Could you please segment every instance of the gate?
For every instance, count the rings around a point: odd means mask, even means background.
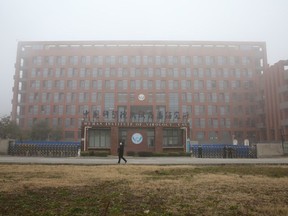
[[[204,144],[202,145],[190,145],[190,152],[192,149],[192,155],[193,157],[204,158],[257,158],[257,153],[256,146],[246,146],[238,145],[210,144]]]
[[[80,142],[60,142],[54,141],[56,142],[44,141],[25,141],[23,142],[17,141],[9,144],[8,153],[9,155],[16,156],[32,156],[53,157],[73,157],[78,156],[78,152],[80,151]]]

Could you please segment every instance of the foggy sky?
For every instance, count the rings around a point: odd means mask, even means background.
[[[12,108],[11,102],[12,98],[13,76],[15,71],[14,64],[16,60],[17,41],[99,40],[179,40],[222,41],[265,41],[267,46],[268,63],[273,64],[279,61],[288,59],[288,31],[287,26],[288,14],[287,10],[288,6],[288,0],[101,0],[0,0],[0,105],[0,116],[9,115]]]

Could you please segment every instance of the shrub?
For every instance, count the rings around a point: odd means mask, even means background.
[[[179,152],[170,152],[169,151],[168,156],[175,157],[176,157],[180,156]]]
[[[136,152],[130,151],[128,151],[127,154],[127,156],[135,156],[136,154]]]
[[[151,152],[146,152],[142,151],[144,152],[138,152],[138,156],[143,157],[150,157],[154,154]]]
[[[168,156],[168,153],[162,152],[155,152],[154,151],[153,156],[158,157],[164,157]]]
[[[106,157],[110,154],[106,151],[95,151],[92,150],[88,151],[81,151],[80,155],[83,156],[93,156],[102,157]]]
[[[94,151],[94,155],[100,157],[106,157],[110,154],[107,152],[103,152],[99,151],[101,152]]]
[[[89,156],[89,151],[81,151],[80,154],[82,156]]]

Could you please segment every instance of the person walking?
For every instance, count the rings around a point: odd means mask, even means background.
[[[119,143],[118,152],[118,164],[120,164],[122,158],[125,162],[126,165],[127,161],[123,156],[124,152],[124,143],[122,142]]]

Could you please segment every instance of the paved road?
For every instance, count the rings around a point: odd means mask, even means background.
[[[288,157],[275,158],[241,159],[221,159],[203,158],[181,157],[126,157],[128,164],[138,165],[142,164],[159,165],[179,165],[183,164],[200,165],[210,165],[217,164],[215,165],[228,164],[283,164],[288,165]],[[62,164],[87,165],[107,165],[116,164],[118,160],[117,156],[101,157],[69,157],[65,158],[33,157],[27,157],[5,156],[0,156],[0,164]]]

